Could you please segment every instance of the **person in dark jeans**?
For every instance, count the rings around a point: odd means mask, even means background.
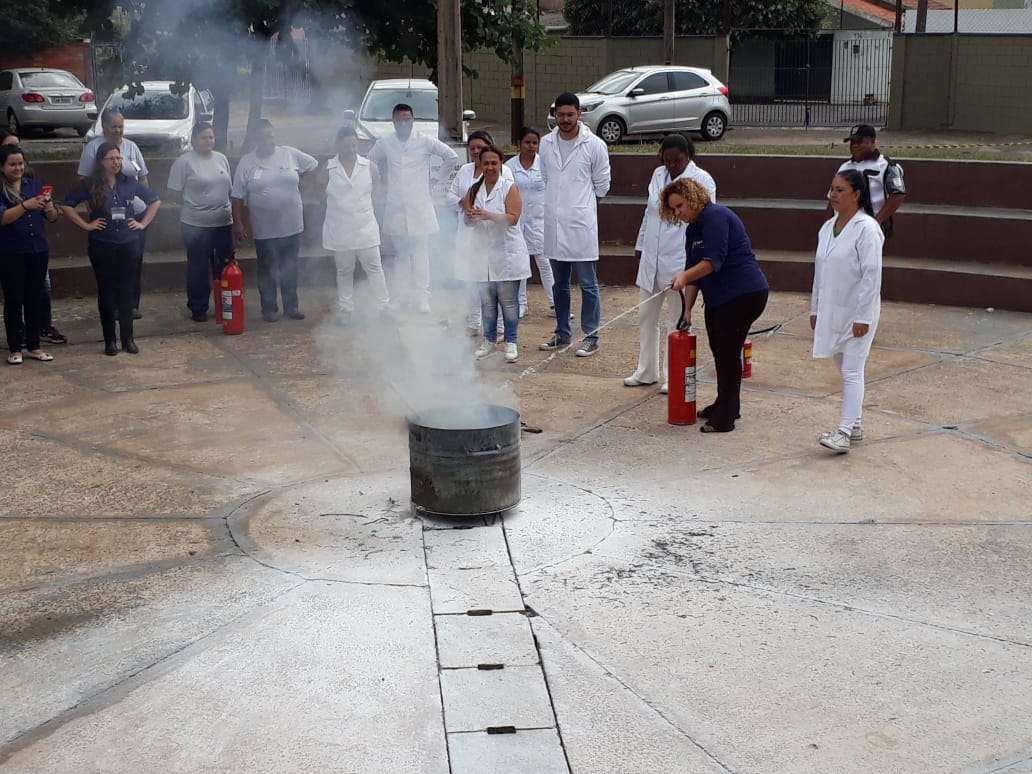
[[[670,223],[679,220],[688,224],[685,242],[687,268],[672,279],[673,290],[685,291],[687,308],[691,309],[700,290],[704,298],[706,328],[717,377],[717,397],[714,403],[697,412],[699,417],[708,421],[699,429],[704,433],[733,431],[740,414],[740,398],[743,346],[751,326],[765,309],[768,295],[768,284],[755,256],[743,224],[736,214],[726,207],[712,203],[707,191],[694,180],[682,178],[664,187],[661,196],[661,216]]]
[[[180,194],[182,203],[180,213],[181,231],[187,256],[187,305],[195,322],[206,322],[212,280],[219,278],[233,251],[232,216],[230,197],[232,179],[229,163],[225,156],[215,150],[215,133],[210,123],[200,122],[192,130],[192,149],[176,159],[170,170],[167,189]],[[221,301],[217,296],[213,302],[217,304]]]
[[[7,363],[20,366],[23,356],[46,362],[53,360],[52,356],[40,349],[40,300],[42,296],[49,255],[43,221],[57,221],[58,213],[49,197],[43,194],[38,178],[25,176],[26,165],[22,149],[17,146],[0,147],[0,282],[4,295],[4,321],[9,353]]]
[[[150,225],[160,206],[159,198],[135,178],[128,178],[121,173],[122,159],[118,146],[104,142],[98,148],[94,170],[88,179],[80,183],[62,202],[63,211],[74,224],[88,233],[88,254],[96,279],[98,291],[98,304],[105,344],[105,355],[117,355],[115,323],[117,317],[123,350],[131,354],[140,352],[133,337],[133,278],[140,251],[139,233]],[[148,206],[139,221],[134,217],[133,200],[138,197]],[[89,218],[84,220],[75,208],[85,201]]]

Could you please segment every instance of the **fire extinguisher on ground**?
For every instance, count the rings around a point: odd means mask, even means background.
[[[675,425],[690,425],[696,423],[696,354],[697,338],[689,331],[690,326],[686,320],[686,305],[684,291],[680,290],[682,310],[675,330],[668,335],[668,423]]]
[[[223,270],[220,282],[220,302],[224,334],[231,335],[243,334],[245,328],[244,315],[243,282],[243,275],[234,252]]]
[[[747,338],[744,343],[743,348],[743,363],[742,378],[750,378],[752,375],[752,341]]]

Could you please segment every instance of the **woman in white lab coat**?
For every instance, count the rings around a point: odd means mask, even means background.
[[[852,442],[864,439],[861,418],[864,390],[864,367],[872,345],[880,314],[883,232],[872,215],[869,193],[863,174],[849,169],[835,175],[827,197],[835,214],[819,230],[810,313],[810,327],[814,331],[813,354],[814,358],[832,358],[841,375],[843,386],[841,414],[837,429],[821,434],[819,444],[838,453],[848,453]]]
[[[471,161],[461,166],[457,172],[450,187],[449,198],[462,213],[461,202],[475,182],[481,179],[483,172],[479,157],[481,150],[494,144],[492,135],[485,130],[477,130],[470,133],[467,142],[467,150]],[[460,224],[456,232],[455,259],[455,270],[457,279],[465,270],[461,267],[470,257],[470,252],[474,249],[471,242],[472,232],[468,229],[463,229]],[[471,288],[470,307],[467,316],[467,326],[469,334],[473,336],[478,335],[481,325],[481,307],[479,294],[475,287]],[[504,168],[503,174],[509,181],[513,179],[511,170]]]
[[[475,282],[480,294],[483,322],[484,340],[474,354],[477,359],[487,358],[494,351],[497,334],[497,309],[502,308],[504,335],[504,357],[507,362],[516,362],[518,357],[517,338],[519,317],[518,290],[520,281],[530,276],[529,256],[519,224],[522,203],[519,190],[513,181],[502,176],[504,153],[494,145],[481,149],[480,160],[483,172],[481,179],[474,183],[462,201],[464,217],[459,229],[467,229],[472,248],[465,262],[456,265],[463,273],[459,279]]]
[[[632,387],[654,384],[662,379],[661,394],[668,392],[666,359],[660,357],[662,341],[660,319],[664,301],[669,300],[667,333],[675,329],[681,310],[679,294],[672,291],[655,296],[669,286],[673,277],[685,269],[685,235],[687,224],[682,221],[668,222],[660,217],[660,196],[664,188],[673,181],[683,178],[695,180],[709,193],[711,203],[716,201],[716,183],[710,174],[695,165],[695,145],[681,134],[664,137],[659,152],[662,165],[655,169],[649,184],[647,204],[635,245],[638,268],[636,283],[639,288],[639,328],[640,344],[638,364],[634,373],[623,380],[625,386]]]
[[[520,130],[518,142],[519,153],[504,164],[510,170],[519,189],[523,204],[520,220],[521,230],[531,257],[535,260],[549,306],[549,316],[554,317],[553,279],[550,262],[543,256],[544,202],[545,185],[541,172],[538,150],[541,132],[531,127],[524,127]],[[520,318],[524,317],[528,310],[527,281],[523,280],[520,286],[519,296]]]

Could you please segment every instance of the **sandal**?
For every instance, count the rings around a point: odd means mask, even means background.
[[[42,362],[50,362],[54,360],[53,356],[48,353],[41,351],[36,352],[30,351],[24,352],[24,356]]]
[[[21,365],[23,361],[22,352],[14,352],[9,355],[7,359],[7,363],[11,365]]]
[[[733,424],[731,426],[724,428],[718,428],[708,422],[700,427],[700,432],[705,433],[725,433],[733,431],[735,428]]]

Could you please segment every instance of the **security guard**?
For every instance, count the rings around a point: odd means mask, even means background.
[[[875,219],[881,226],[886,236],[892,236],[892,217],[906,197],[902,168],[898,163],[883,155],[876,147],[876,131],[873,126],[861,124],[853,127],[844,142],[849,143],[852,158],[840,166],[838,172],[852,169],[861,172],[865,177],[869,185],[871,201]]]

